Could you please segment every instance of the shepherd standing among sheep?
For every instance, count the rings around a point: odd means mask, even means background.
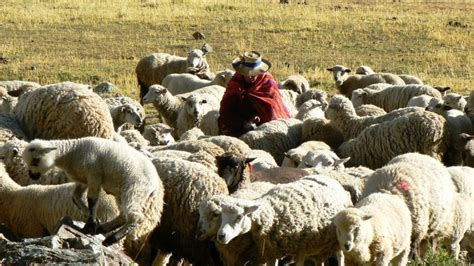
[[[156,227],[160,220],[163,207],[163,187],[161,181],[153,164],[147,157],[127,145],[99,138],[89,137],[77,139],[48,141],[44,140],[35,140],[25,147],[23,157],[29,168],[31,178],[36,179],[55,165],[64,170],[73,181],[79,184],[72,197],[75,204],[90,215],[84,228],[85,232],[106,233],[119,229],[104,240],[103,245],[111,245],[127,235],[126,244],[133,246],[132,250],[138,252],[146,242],[147,235]],[[112,221],[98,225],[96,216],[97,200],[101,189],[115,197],[121,214]],[[87,192],[87,207],[80,197]]]

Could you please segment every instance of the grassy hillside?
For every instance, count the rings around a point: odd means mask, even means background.
[[[208,43],[215,49],[208,59],[214,71],[231,67],[230,62],[239,52],[249,49],[258,50],[273,63],[272,73],[279,79],[298,72],[303,72],[312,84],[333,93],[335,84],[326,68],[335,64],[341,64],[354,68],[361,64],[369,65],[377,71],[413,74],[419,76],[429,84],[450,86],[456,91],[466,93],[474,88],[473,72],[474,42],[473,30],[474,22],[474,6],[471,1],[451,3],[437,3],[377,1],[347,1],[336,3],[328,0],[313,1],[308,5],[282,5],[275,1],[255,0],[251,1],[185,0],[166,1],[156,0],[3,0],[0,6],[0,35],[2,39],[0,48],[0,68],[0,81],[17,79],[37,81],[43,84],[67,80],[95,84],[104,81],[109,81],[119,86],[126,95],[138,97],[134,68],[139,59],[152,52],[166,52],[185,56],[188,50],[203,45],[203,40],[194,40],[191,35],[196,30],[204,32]],[[456,21],[469,27],[449,26],[449,21]]]

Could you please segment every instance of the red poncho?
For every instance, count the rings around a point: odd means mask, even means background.
[[[218,121],[219,130],[221,134],[237,137],[245,133],[244,124],[250,121],[257,116],[260,118],[260,124],[273,120],[281,118],[289,118],[290,116],[288,111],[282,100],[277,84],[270,73],[266,73],[256,76],[253,83],[246,82],[241,74],[236,73],[229,82],[220,105],[220,115]]]

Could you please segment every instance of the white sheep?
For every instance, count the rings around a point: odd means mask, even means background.
[[[4,113],[0,112],[0,144],[2,144],[8,140],[13,136],[20,139],[28,139],[27,136],[22,127],[21,124],[13,113]]]
[[[162,81],[162,85],[168,89],[172,95],[181,94],[191,92],[197,89],[213,85],[218,85],[226,87],[228,82],[230,81],[233,76],[235,72],[231,70],[227,69],[226,70],[217,72],[213,80],[202,79],[195,75],[187,73],[173,73],[166,76]]]
[[[29,139],[39,138],[50,139],[59,139],[76,138],[88,136],[94,136],[111,139],[115,136],[115,132],[112,119],[106,103],[102,99],[102,98],[90,90],[85,88],[86,85],[69,82],[64,82],[41,87],[22,95],[14,109],[13,112]]]
[[[65,172],[55,167],[51,169],[41,176],[40,179],[36,180],[31,179],[28,173],[28,166],[24,161],[22,157],[23,152],[24,148],[28,145],[28,142],[14,138],[6,142],[0,149],[0,156],[3,161],[6,170],[13,181],[22,186],[27,186],[32,184],[49,185],[61,184],[66,183],[71,181],[67,176]]]
[[[345,140],[348,140],[356,137],[365,129],[372,125],[393,120],[397,118],[413,112],[421,113],[425,111],[423,108],[414,107],[408,108],[401,108],[380,116],[367,116],[361,117],[357,115],[352,103],[348,98],[341,95],[337,95],[330,99],[326,113],[326,117],[332,121],[333,125],[337,127],[342,133]]]
[[[278,83],[278,86],[280,90],[284,89],[291,90],[299,94],[301,94],[305,92],[310,89],[309,83],[307,79],[304,76],[300,75],[291,75],[287,77],[287,79]]]
[[[337,214],[334,219],[339,244],[344,253],[344,258],[352,262],[362,265],[372,263],[379,265],[388,265],[391,261],[395,265],[406,265],[408,261],[408,256],[410,253],[410,244],[412,228],[411,215],[410,211],[405,203],[400,197],[393,195],[381,193],[375,193],[369,195],[360,201],[352,208],[345,209]]]
[[[322,103],[317,100],[312,99],[305,102],[300,106],[296,115],[295,114],[295,118],[300,120],[303,121],[309,118],[321,118],[321,119],[325,118],[324,111],[326,109],[327,105]]]
[[[366,75],[374,74],[376,73],[371,67],[363,65],[360,66],[356,69],[355,74]]]
[[[402,74],[401,75],[397,75],[406,83],[404,84],[418,84],[423,85],[423,83],[420,78],[417,77],[412,75]],[[366,75],[375,74],[376,72],[371,68],[367,66],[363,65],[362,65],[357,68],[355,73],[357,74]]]
[[[273,168],[278,167],[278,165],[275,160],[271,154],[263,150],[253,149],[246,154],[245,154],[247,158],[256,158],[250,162],[251,168],[252,166],[252,171],[260,171]]]
[[[471,120],[474,126],[474,90],[472,90],[469,95],[467,99],[467,102],[465,106],[464,111]]]
[[[454,201],[454,197],[455,189],[450,175],[445,166],[437,160],[429,156],[417,153],[407,153],[393,158],[384,166],[373,172],[367,179],[363,194],[364,197],[376,192],[389,193],[402,197],[410,210],[413,228],[411,237],[413,250],[416,252],[418,248],[423,241],[428,241],[433,239],[436,235],[441,233],[444,228],[451,223],[450,219],[450,215]]]
[[[284,152],[296,147],[301,143],[301,128],[302,124],[300,120],[296,119],[279,119],[270,121],[261,125],[256,129],[248,132],[239,137],[243,141],[248,144],[250,148],[264,150],[268,152],[274,157],[276,162],[280,165],[284,158]]]
[[[178,114],[177,121],[177,135],[180,136],[189,129],[190,129],[199,124],[203,116],[209,112],[215,110],[219,110],[221,98],[217,97],[210,93],[198,93],[185,98],[183,105]]]
[[[163,79],[170,73],[190,73],[196,75],[201,78],[212,79],[209,65],[205,57],[210,50],[210,46],[205,43],[201,49],[192,49],[189,53],[187,57],[182,57],[165,53],[154,53],[146,56],[139,61],[135,70],[138,83],[140,87],[140,100],[147,93],[149,87],[155,84],[162,84]]]
[[[237,152],[242,154],[246,154],[250,152],[251,148],[245,142],[238,138],[230,136],[220,135],[219,136],[201,137],[198,139],[210,142],[217,145],[227,152]]]
[[[55,230],[64,216],[68,216],[75,220],[87,222],[88,214],[79,209],[73,202],[71,196],[78,187],[76,183],[71,183],[56,185],[30,185],[25,187],[21,186],[13,181],[5,170],[3,163],[0,163],[0,222],[8,226],[17,236],[27,238],[41,237],[55,233]],[[117,206],[112,196],[108,195],[101,191],[97,203],[97,215],[100,220],[110,220],[117,217],[119,213]],[[80,199],[84,201],[85,197]]]
[[[302,159],[309,151],[318,150],[331,150],[331,147],[329,146],[325,143],[321,141],[307,141],[302,143],[297,147],[292,149],[291,149],[285,152],[285,157],[281,165],[281,166],[288,167],[296,167],[301,163]]]
[[[355,108],[355,111],[358,116],[378,116],[386,114],[386,111],[381,108],[371,104],[364,104]]]
[[[115,129],[118,133],[122,129],[130,129],[122,126],[126,123],[129,123],[139,129],[144,123],[146,116],[144,107],[138,102],[129,97],[120,96],[118,97],[113,97],[105,98],[105,102],[106,102],[112,117]]]
[[[350,75],[351,70],[341,65],[336,65],[331,68],[327,68],[328,71],[332,72],[337,88],[339,92],[347,97],[351,97],[353,91],[357,89],[364,88],[372,84],[379,83],[387,83],[395,85],[401,85],[405,84],[403,80],[399,77],[393,74],[385,73],[378,73],[366,75],[358,75],[360,74]]]
[[[154,166],[146,156],[129,146],[109,140],[93,137],[87,137],[78,139],[49,141],[43,140],[35,140],[26,146],[23,152],[23,157],[30,170],[30,176],[34,179],[54,166],[64,170],[77,185],[72,198],[77,207],[88,214],[88,219],[84,228],[85,232],[109,232],[118,228],[114,233],[110,235],[103,241],[103,245],[110,245],[126,236],[125,246],[129,246],[137,255],[142,245],[146,245],[149,233],[156,227],[160,220],[163,207],[163,186]],[[96,218],[97,199],[101,189],[115,197],[121,214],[111,221],[98,225]],[[80,199],[85,193],[87,197],[87,207]]]
[[[441,161],[444,159],[448,146],[448,132],[446,120],[441,116],[428,111],[422,112],[413,112],[397,118],[391,121],[373,125],[365,129],[356,137],[345,142],[339,146],[336,152],[341,158],[351,157],[345,166],[357,166],[362,165],[374,169],[381,167],[394,157],[401,154],[409,152],[417,152],[429,155]]]
[[[344,169],[344,163],[348,161],[351,158],[346,158],[340,159],[333,151],[329,150],[311,150],[302,158],[300,164],[296,167],[302,169],[308,168],[325,169]]]
[[[474,167],[474,134],[472,135],[471,135],[463,133],[459,135],[459,143],[457,143],[456,149],[462,152],[463,161],[463,165],[469,166],[470,167]]]
[[[269,265],[275,264],[276,260],[285,256],[292,256],[298,265],[303,265],[304,260],[310,257],[320,263],[325,261],[329,257],[337,252],[337,241],[332,219],[340,211],[352,205],[348,194],[337,181],[327,177],[315,175],[290,183],[277,185],[261,197],[254,200],[237,199],[232,197],[225,197],[219,202],[222,209],[221,217],[222,221],[217,234],[217,242],[227,244],[236,237],[249,232],[258,249],[259,258],[256,259],[261,263],[265,262]]]
[[[453,109],[458,109],[456,110],[464,111],[464,109],[467,103],[466,99],[462,95],[455,93],[448,93],[442,97],[444,105],[449,107]]]
[[[10,92],[11,91],[16,91],[22,88],[26,87],[33,88],[37,88],[42,86],[38,83],[29,81],[13,80],[14,81],[0,81],[0,86],[6,89]]]
[[[128,144],[133,146],[134,145],[142,146],[144,147],[149,145],[149,141],[145,139],[141,133],[138,130],[134,129],[126,129],[128,130],[124,130],[120,131],[120,137],[121,135],[125,139]]]
[[[8,112],[12,111],[17,102],[17,98],[13,97],[9,95],[7,89],[4,89],[6,88],[0,86],[0,112]]]
[[[171,144],[175,142],[175,140],[171,133],[172,133],[174,129],[167,125],[163,123],[157,123],[159,124],[145,125],[143,135],[144,138],[149,141],[149,145],[153,146],[162,145],[166,145]]]
[[[153,85],[148,88],[148,91],[142,98],[144,104],[152,103],[160,115],[162,122],[166,124],[175,129],[177,128],[177,120],[178,116],[181,106],[184,101],[183,98],[174,96],[164,87],[160,85]]]
[[[430,107],[434,107],[434,106],[443,102],[443,100],[432,96],[426,95],[421,95],[417,96],[411,97],[407,104],[407,107],[419,107],[423,108]]]
[[[154,231],[150,239],[151,244],[158,249],[161,257],[169,253],[179,259],[183,258],[194,264],[201,265],[215,265],[217,259],[212,256],[213,247],[211,241],[199,241],[195,238],[197,231],[197,227],[199,216],[198,210],[200,203],[215,195],[224,194],[228,194],[227,188],[224,181],[213,171],[202,164],[175,158],[154,158],[153,162],[162,180],[165,189],[164,206],[162,218],[160,224]]]
[[[202,134],[210,136],[214,136],[219,135],[219,131],[218,124],[217,122],[220,115],[219,110],[220,109],[215,109],[217,110],[211,110],[204,115],[202,117],[198,123],[197,125],[200,130],[201,128]]]
[[[185,141],[196,140],[200,138],[201,137],[206,136],[202,130],[199,127],[195,126],[190,129],[189,129],[179,136],[179,140],[177,141]]]
[[[372,104],[382,108],[388,112],[399,108],[406,107],[410,99],[415,96],[424,95],[428,95],[440,99],[442,98],[441,93],[433,87],[425,85],[401,85],[399,86],[391,86],[386,88],[382,90],[372,90],[367,88],[361,89],[357,89],[352,92],[351,100],[354,106],[357,107],[363,104]]]

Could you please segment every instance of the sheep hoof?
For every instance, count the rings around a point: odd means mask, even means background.
[[[110,236],[105,239],[102,243],[103,246],[109,246],[119,241],[121,239],[117,239],[116,235],[114,234]]]
[[[99,225],[99,221],[96,219],[89,217],[86,223],[81,231],[82,233],[87,234],[97,234],[98,229]]]

